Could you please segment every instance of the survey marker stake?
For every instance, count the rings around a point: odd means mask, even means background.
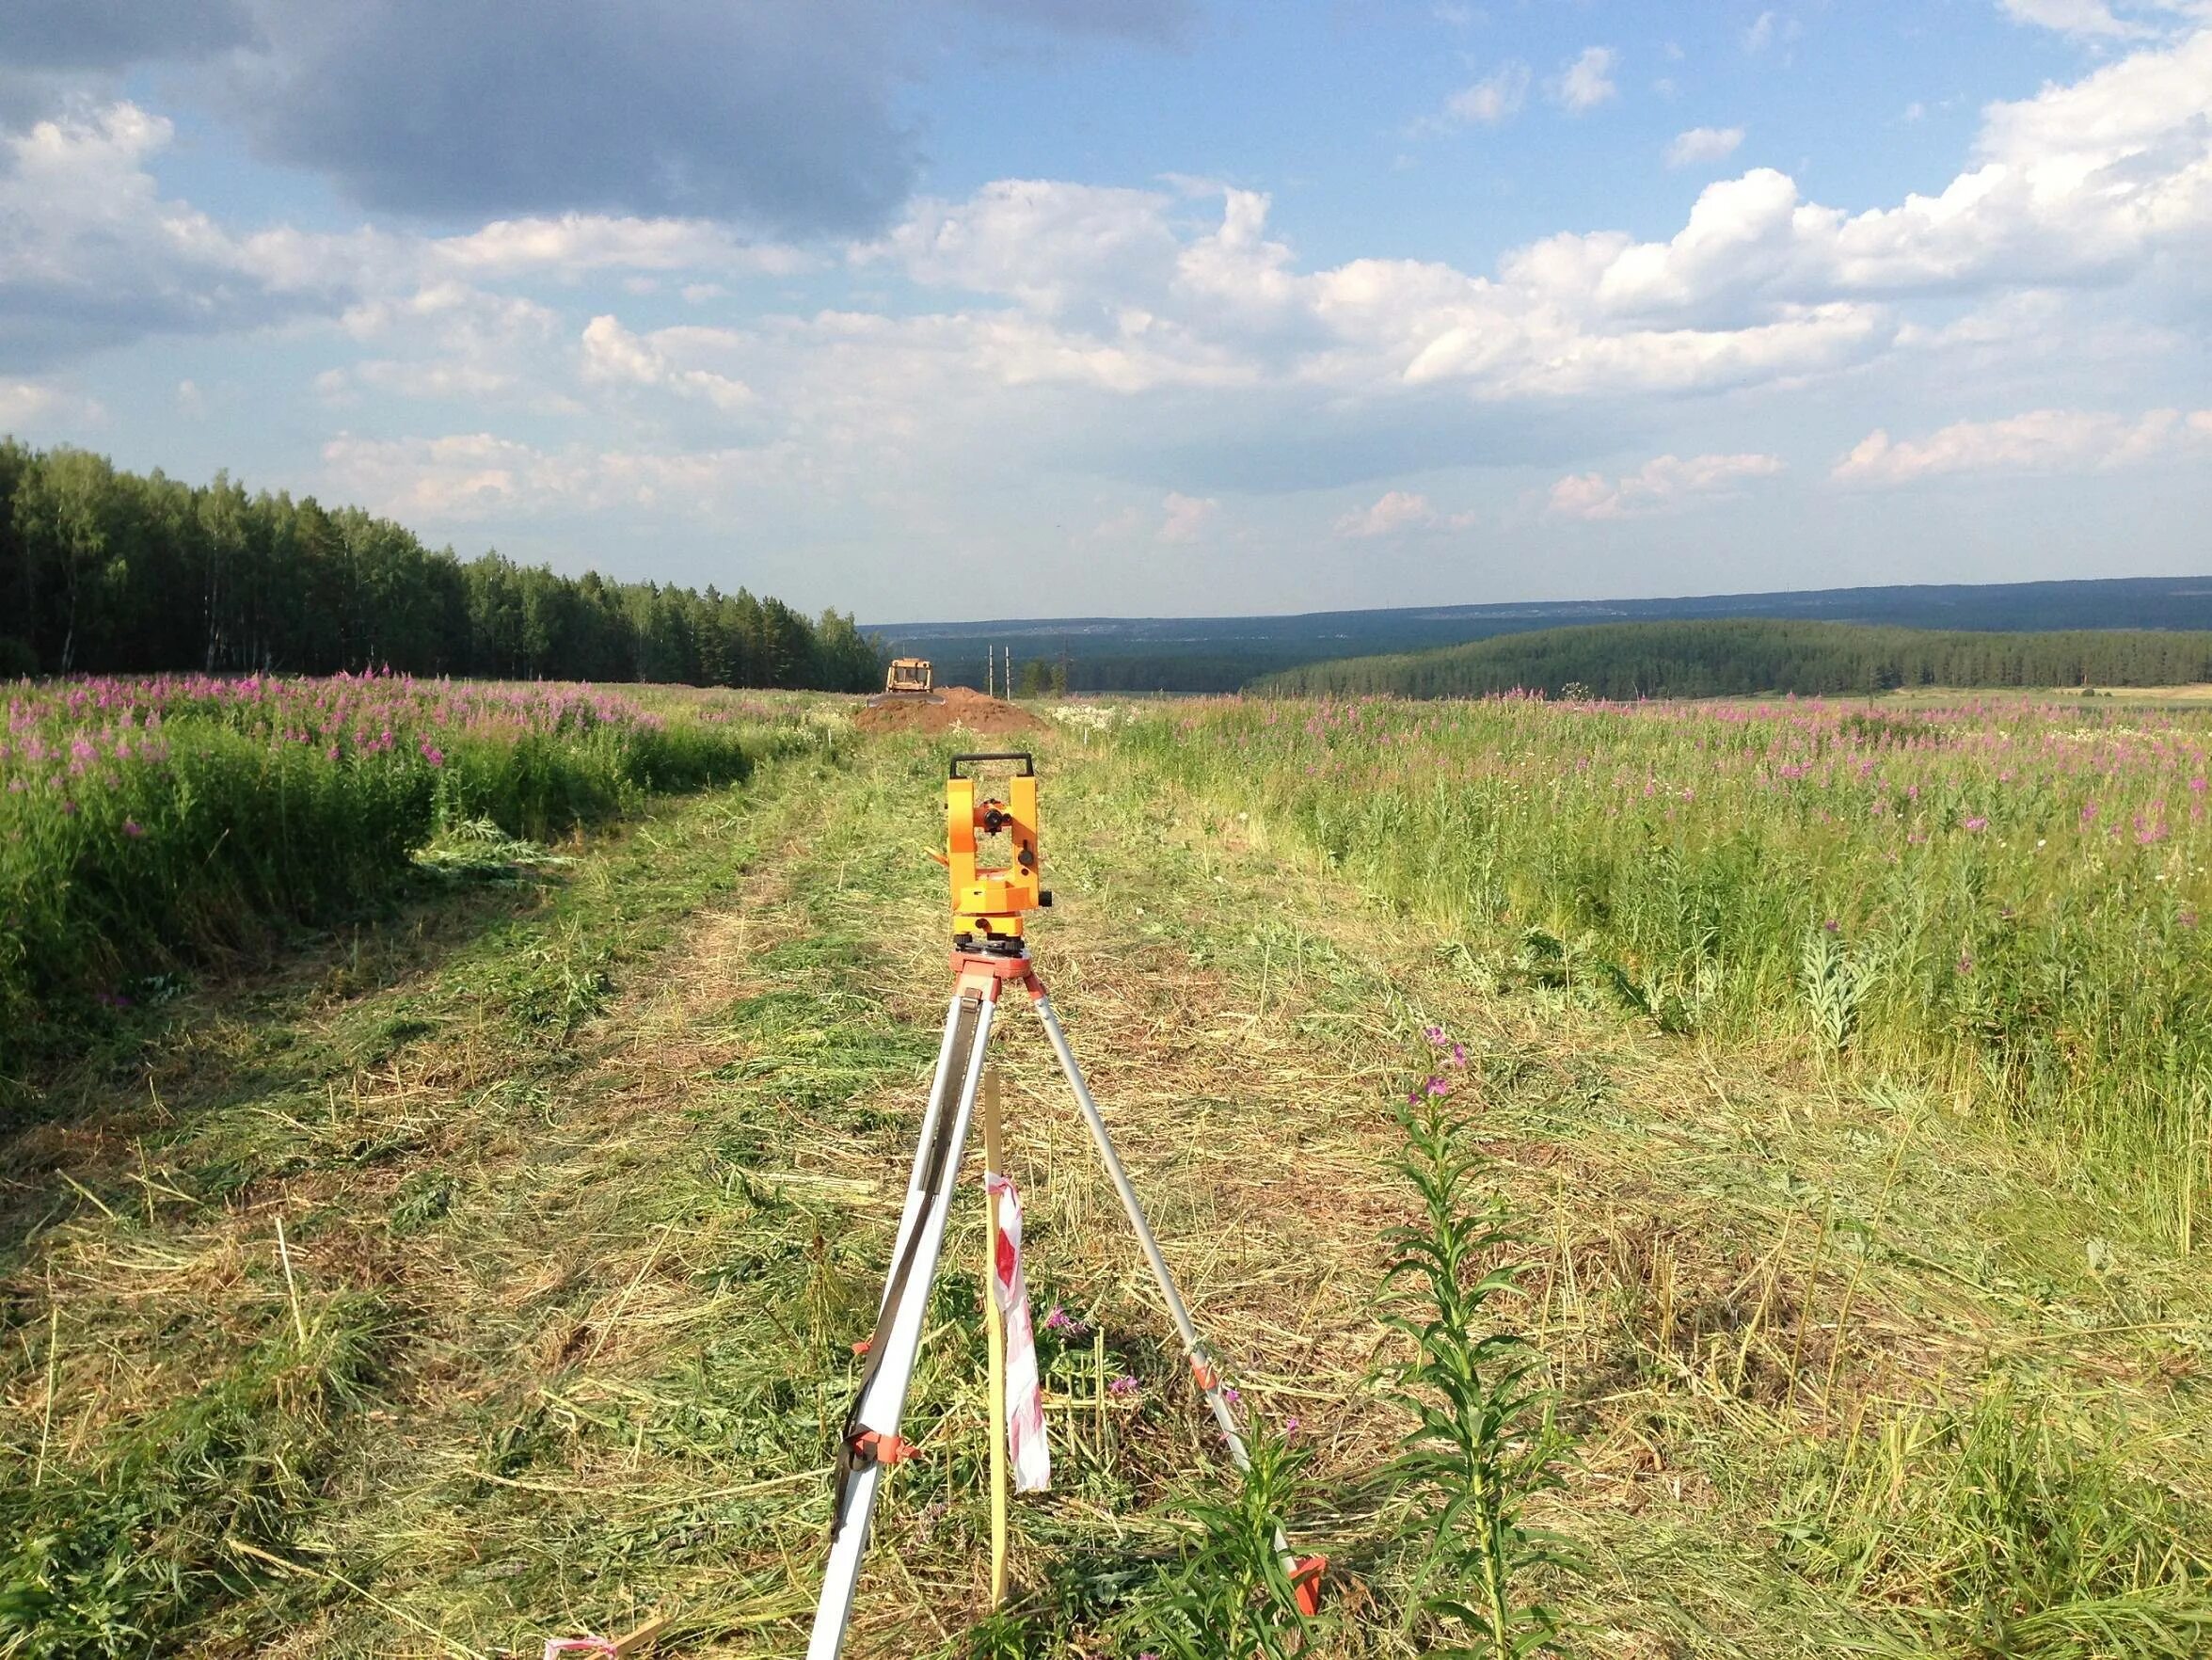
[[[873,1509],[884,1468],[914,1451],[899,1432],[950,1212],[953,1189],[985,1072],[987,1048],[999,998],[1010,981],[1027,992],[1139,1245],[1192,1373],[1238,1470],[1249,1470],[1249,1457],[1217,1365],[1202,1343],[1027,950],[1023,918],[1052,903],[1042,885],[1036,769],[1027,753],[956,754],[946,784],[946,866],[949,876],[954,987],[875,1331],[856,1351],[867,1356],[858,1391],[841,1432],[835,1462],[829,1557],[807,1651],[808,1660],[836,1660],[842,1652]],[[1316,1613],[1325,1557],[1294,1557],[1279,1527],[1274,1540],[1302,1615]],[[974,766],[1013,762],[1005,799],[979,799]],[[979,864],[979,837],[1006,836],[1010,863],[995,868]],[[994,1564],[994,1601],[1002,1591],[1002,1556]],[[994,1438],[1007,1432],[995,1412]]]

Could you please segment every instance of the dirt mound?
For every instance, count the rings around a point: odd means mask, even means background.
[[[897,700],[859,710],[854,718],[857,728],[869,733],[940,732],[958,726],[983,735],[1003,735],[1044,729],[1046,723],[1029,711],[963,687],[949,687],[939,690],[940,702]]]

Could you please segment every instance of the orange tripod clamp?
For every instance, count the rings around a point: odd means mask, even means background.
[[[1026,752],[966,753],[951,757],[946,791],[947,854],[954,936],[981,943],[1020,941],[1024,913],[1051,904],[1051,896],[1041,887],[1037,780],[1033,757]],[[1018,762],[1019,772],[1005,781],[1006,798],[979,798],[977,778],[963,773],[963,766],[998,761]],[[999,833],[1008,837],[1011,862],[997,868],[979,864],[979,838]]]

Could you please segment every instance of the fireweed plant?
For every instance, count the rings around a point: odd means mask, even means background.
[[[2204,713],[1987,694],[1931,708],[1790,698],[1755,704],[1565,702],[1510,694],[1471,701],[1223,699],[1167,706],[1122,727],[1117,742],[1217,810],[1248,813],[1250,835],[1341,870],[1377,899],[1453,934],[1489,972],[1510,979],[1534,930],[1559,943],[1579,993],[1713,1040],[1794,1041],[1856,1074],[1898,1076],[2075,1156],[2156,1235],[2185,1238],[2212,1173],[2212,721]]]
[[[167,676],[25,682],[8,694],[0,746],[0,1076],[21,1076],[21,1061],[61,1049],[111,1011],[142,1001],[181,966],[247,948],[274,925],[341,916],[381,899],[439,828],[487,822],[510,835],[542,838],[635,807],[651,792],[733,781],[796,727],[737,697],[694,698],[666,716],[638,700],[572,684],[467,685],[387,675],[321,678]]]
[[[1501,1323],[1501,1304],[1520,1295],[1521,1241],[1506,1217],[1504,1202],[1484,1181],[1483,1162],[1451,1097],[1466,1063],[1465,1052],[1441,1028],[1430,1026],[1433,1069],[1408,1094],[1399,1113],[1407,1142],[1400,1168],[1421,1202],[1419,1221],[1393,1230],[1386,1286],[1396,1298],[1385,1320],[1410,1345],[1411,1356],[1398,1368],[1395,1393],[1416,1426],[1403,1442],[1393,1473],[1424,1524],[1413,1595],[1420,1610],[1452,1644],[1424,1652],[1504,1660],[1563,1651],[1560,1617],[1534,1588],[1538,1576],[1574,1569],[1557,1540],[1521,1521],[1527,1500],[1560,1484],[1565,1438],[1552,1420],[1553,1395],[1540,1355],[1523,1337]]]

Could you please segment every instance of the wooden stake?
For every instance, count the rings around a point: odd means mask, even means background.
[[[998,1224],[998,1201],[987,1189],[984,1285],[989,1371],[987,1432],[991,1486],[991,1605],[995,1610],[1004,1603],[1008,1588],[1008,1483],[1006,1425],[1006,1361],[1003,1319],[995,1293],[995,1261]],[[995,1064],[986,1068],[983,1083],[983,1121],[986,1172],[1002,1174],[1000,1084],[998,1071]]]
[[[618,1660],[642,1652],[650,1647],[671,1622],[671,1617],[656,1613],[642,1623],[621,1636],[611,1639],[610,1645]]]
[[[58,1350],[58,1303],[55,1299],[50,1276],[47,1286],[50,1308],[49,1339],[41,1429],[33,1486],[35,1491],[41,1487],[50,1441],[56,1383]]]
[[[302,1311],[292,1260],[285,1235],[282,1218],[278,1216],[276,1221],[276,1236],[287,1287],[289,1303],[298,1343],[303,1349],[308,1346],[308,1335]]]

